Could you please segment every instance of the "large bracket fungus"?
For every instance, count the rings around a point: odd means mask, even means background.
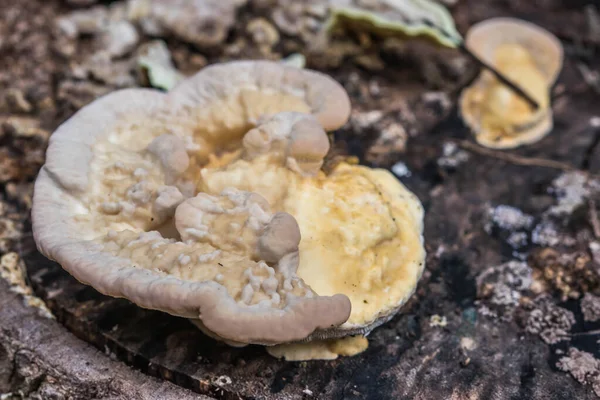
[[[550,90],[557,78],[563,64],[563,48],[558,39],[549,32],[531,23],[513,18],[493,18],[474,25],[467,34],[465,41],[467,47],[481,59],[494,66],[510,80],[521,88],[539,104],[540,108],[534,109],[522,98],[502,83],[490,71],[484,70],[474,83],[463,91],[460,100],[460,112],[465,123],[474,131],[477,142],[486,147],[502,149],[514,148],[519,146],[533,143],[541,139],[550,132],[553,126],[553,120],[550,99]]]
[[[412,294],[424,268],[422,229],[423,210],[417,198],[387,171],[340,163],[328,175],[320,169],[330,145],[325,131],[340,127],[349,119],[350,101],[342,86],[323,74],[266,61],[242,61],[212,65],[166,93],[145,89],[126,89],[104,96],[79,111],[52,134],[45,163],[36,182],[32,215],[34,236],[40,252],[59,263],[77,279],[110,296],[126,298],[140,306],[192,319],[205,333],[234,345],[253,344],[271,345],[365,334],[390,318]]]

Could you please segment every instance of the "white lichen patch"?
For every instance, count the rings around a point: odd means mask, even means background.
[[[544,246],[555,246],[561,242],[561,238],[562,236],[555,222],[547,220],[544,220],[537,225],[532,232],[532,242],[539,245]]]
[[[354,126],[356,130],[361,130],[372,127],[382,119],[384,115],[382,111],[378,110],[374,110],[366,112],[353,112],[351,118],[350,123]]]
[[[465,350],[469,351],[475,349],[477,346],[477,344],[473,338],[469,337],[462,337],[460,341],[460,347]]]
[[[549,191],[556,196],[557,204],[551,207],[548,211],[549,215],[559,216],[572,214],[576,209],[584,204],[587,199],[596,194],[600,193],[600,182],[589,178],[588,176],[580,172],[568,172],[563,174],[553,181],[552,187]]]
[[[524,213],[520,210],[514,207],[506,205],[499,205],[499,206],[489,209],[488,214],[491,223],[502,229],[512,231],[525,230],[531,228],[534,218],[531,216]],[[486,230],[490,230],[490,225],[486,223]]]
[[[590,293],[586,293],[581,301],[581,308],[585,321],[594,322],[600,320],[600,297],[594,295]]]
[[[512,232],[508,238],[507,237],[507,242],[512,248],[517,249],[526,246],[528,242],[528,237],[527,233],[523,232]]]
[[[538,301],[535,309],[530,313],[526,323],[526,331],[530,333],[538,334],[545,343],[554,344],[564,340],[568,339],[570,330],[573,324],[575,324],[575,318],[572,312],[564,308],[554,305],[547,298],[543,298]]]
[[[499,229],[507,244],[516,250],[523,248],[529,243],[529,234],[535,219],[531,216],[514,207],[506,205],[499,205],[499,206],[487,208],[487,219],[484,225],[484,229],[489,235]],[[521,257],[515,251],[514,257]]]
[[[3,255],[0,259],[0,278],[4,279],[10,286],[10,290],[23,296],[26,305],[37,308],[42,316],[54,319],[53,315],[42,300],[34,295],[31,287],[27,284],[26,277],[25,266],[23,262],[20,258],[17,253],[12,252]]]
[[[533,282],[532,271],[526,262],[515,261],[511,261],[504,264],[488,268],[477,277],[477,285],[480,296],[485,297],[488,303],[497,306],[502,306],[511,310],[518,305],[524,291],[528,291]]]
[[[578,209],[587,205],[588,200],[592,199],[600,193],[600,181],[592,178],[580,172],[568,172],[562,174],[552,182],[552,186],[547,191],[556,198],[556,203],[547,209],[542,215],[541,221],[533,228],[531,235],[531,239],[532,243],[542,246],[553,247],[559,245],[571,246],[576,243],[576,239],[564,229],[571,215]]]
[[[232,384],[232,380],[229,376],[225,375],[223,375],[218,377],[214,380],[214,384],[221,387],[226,386]]]
[[[438,158],[437,163],[440,167],[447,168],[456,168],[461,165],[468,161],[470,157],[469,153],[459,147],[456,143],[452,142],[444,142],[442,150],[442,156]]]
[[[405,163],[401,162],[396,162],[391,168],[392,172],[398,177],[409,177],[413,174],[411,172]]]
[[[560,370],[570,373],[579,383],[591,385],[596,395],[600,397],[600,361],[595,358],[593,354],[574,348],[569,348],[568,354],[565,356],[560,358],[556,365]]]

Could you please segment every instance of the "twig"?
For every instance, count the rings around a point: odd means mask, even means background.
[[[579,169],[569,164],[552,160],[540,158],[530,158],[502,152],[496,151],[478,146],[466,140],[456,140],[455,143],[462,148],[483,155],[506,161],[513,164],[527,166],[533,166],[557,169],[565,171],[575,171]],[[580,172],[586,173],[584,170]]]
[[[502,74],[493,67],[482,60],[473,53],[465,46],[464,42],[461,42],[458,47],[462,52],[473,59],[479,66],[484,68],[490,71],[497,79],[523,99],[532,106],[535,111],[540,108],[539,104],[529,95],[525,91],[502,75]]]
[[[421,362],[421,365],[417,368],[419,369],[429,362],[429,361],[433,359],[437,356],[441,349],[439,348],[437,348],[434,352],[425,356]]]
[[[600,329],[596,329],[598,330],[593,330],[585,332],[578,332],[570,334],[568,334],[568,336],[577,337],[575,336],[580,336],[595,335],[600,334]]]
[[[594,235],[596,239],[600,239],[600,222],[597,211],[596,207],[596,203],[595,200],[590,199],[588,202],[590,217],[591,224],[593,229]]]
[[[535,100],[522,89],[508,79],[492,66],[483,61],[467,48],[463,40],[452,35],[444,29],[436,25],[432,21],[425,19],[421,20],[421,22],[429,27],[437,30],[437,31],[448,39],[453,41],[459,50],[471,58],[480,66],[488,70],[501,82],[532,106],[534,110],[540,109],[540,107],[536,100]]]

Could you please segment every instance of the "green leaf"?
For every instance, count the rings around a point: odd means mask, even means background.
[[[174,67],[171,60],[171,56],[166,44],[162,41],[157,40],[145,44],[140,50],[137,61],[137,65],[144,78],[150,86],[165,90],[169,90],[186,77]]]
[[[456,28],[452,17],[448,10],[438,3],[430,0],[381,0],[368,6],[360,5],[355,5],[356,1],[345,1],[333,1],[329,18],[326,24],[326,30],[330,33],[340,28],[364,30],[380,36],[393,37],[425,37],[444,47],[456,48],[463,40]]]
[[[152,87],[165,90],[169,90],[182,80],[184,77],[180,72],[171,67],[166,66],[159,63],[148,60],[139,61],[139,66],[145,70],[148,76],[149,83]]]
[[[280,61],[281,63],[301,69],[305,67],[306,63],[306,59],[305,56],[299,53],[294,53]]]

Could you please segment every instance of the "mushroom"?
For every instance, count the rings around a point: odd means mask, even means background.
[[[270,345],[365,334],[391,317],[413,292],[423,270],[422,208],[417,198],[386,171],[340,163],[329,175],[319,169],[330,146],[325,130],[337,129],[347,121],[351,107],[346,93],[336,81],[322,74],[267,61],[244,61],[210,65],[166,94],[146,89],[126,89],[101,97],[75,114],[51,136],[46,162],[36,180],[32,213],[34,238],[41,253],[58,262],[77,279],[107,295],[126,298],[140,306],[189,318],[207,334],[233,345],[257,344]],[[353,352],[341,349],[341,355]]]
[[[466,46],[483,60],[492,65],[539,103],[539,109],[535,110],[522,98],[496,79],[489,71],[483,71],[475,82],[461,93],[460,109],[463,120],[474,131],[477,142],[486,147],[502,149],[512,148],[536,142],[549,133],[553,126],[552,111],[550,105],[550,90],[562,68],[563,50],[559,40],[549,32],[531,23],[511,18],[495,18],[478,23],[470,29],[466,37]]]

